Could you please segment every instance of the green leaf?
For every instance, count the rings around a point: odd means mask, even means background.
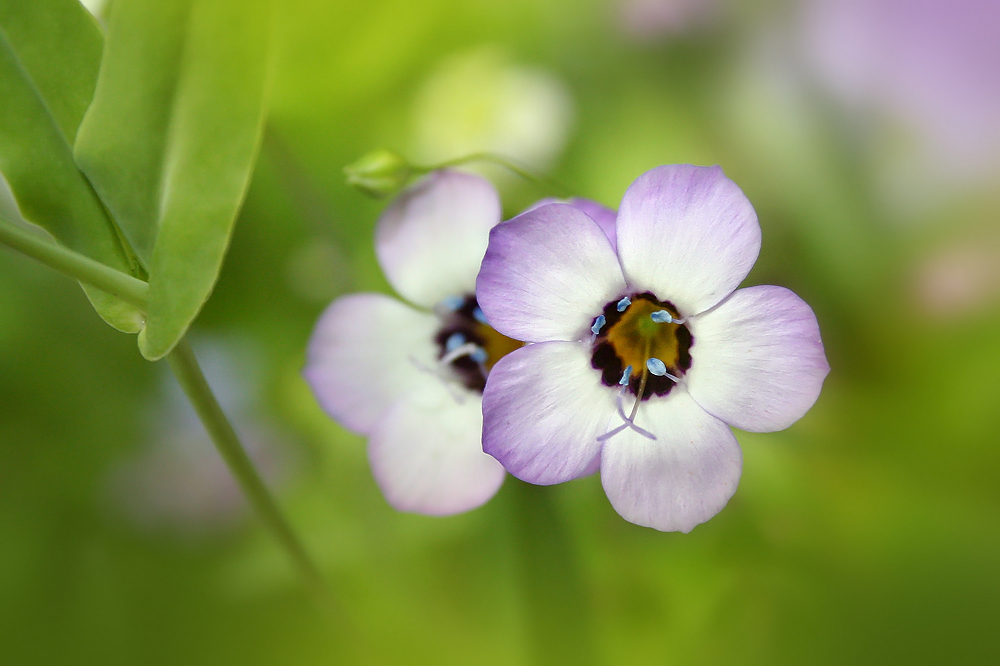
[[[213,289],[252,171],[263,125],[265,86],[269,53],[268,4],[267,0],[182,0],[166,3],[161,0],[117,0],[112,6],[108,36],[94,100],[81,126],[74,150],[78,161],[149,271],[149,301],[146,327],[138,339],[143,356],[155,361],[170,351],[189,326]]]
[[[44,228],[60,243],[110,267],[135,275],[137,267],[130,261],[117,230],[86,178],[75,166],[71,147],[81,120],[93,94],[101,56],[102,37],[97,23],[76,0],[0,0],[0,168],[9,184],[24,218]],[[100,315],[111,325],[125,332],[136,332],[142,328],[142,315],[133,307],[88,285],[83,287]]]

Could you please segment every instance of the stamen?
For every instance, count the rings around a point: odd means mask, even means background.
[[[442,365],[447,365],[464,356],[472,356],[477,353],[477,350],[482,350],[482,348],[471,342],[467,342],[445,354],[438,362]]]
[[[683,324],[686,322],[686,318],[674,318],[670,312],[666,310],[660,310],[652,313],[650,316],[653,321],[657,323],[666,323]]]
[[[664,376],[676,383],[680,382],[679,378],[668,372],[664,363],[659,359],[654,357],[647,360],[647,368],[652,375],[660,376]]]
[[[449,311],[454,312],[459,310],[465,304],[465,298],[458,295],[452,295],[445,298],[441,301],[441,305]]]
[[[624,312],[631,304],[631,299],[627,296],[619,301],[616,306],[618,312]]]
[[[477,363],[481,365],[485,363],[488,357],[486,350],[481,347],[477,346],[474,351],[469,354],[470,358]]]
[[[447,339],[445,343],[445,348],[446,352],[452,352],[462,346],[467,341],[465,337],[462,333],[457,332],[451,334]]]
[[[623,397],[628,388],[628,384],[632,370],[631,364],[626,369],[619,383],[623,387],[617,398],[617,410],[619,415],[625,423],[597,437],[597,441],[604,442],[625,429],[629,428],[646,438],[653,440],[657,439],[655,435],[635,424],[635,419],[647,382],[649,372],[644,369],[635,401],[630,415],[626,416],[624,412]],[[649,354],[649,345],[645,353]]]
[[[591,328],[592,332],[595,336],[599,334],[601,330],[606,323],[606,318],[602,313],[595,320]]]
[[[474,309],[472,314],[474,319],[480,323],[486,325],[490,325],[481,307],[477,306]]]

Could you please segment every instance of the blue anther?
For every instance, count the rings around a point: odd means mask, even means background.
[[[659,358],[652,357],[647,360],[646,365],[650,373],[657,376],[664,376],[668,373],[665,364]]]
[[[470,354],[470,358],[477,363],[481,364],[486,362],[488,357],[486,351],[481,347],[476,347],[476,349]]]
[[[629,364],[625,369],[621,378],[618,385],[624,386],[628,384],[632,374],[633,366]]]
[[[661,310],[653,312],[650,316],[652,320],[657,323],[672,323],[674,320],[673,316],[666,310]]]
[[[482,309],[478,306],[474,308],[472,315],[474,319],[478,322],[485,325],[490,325]]]
[[[465,298],[458,295],[452,295],[443,299],[441,303],[443,307],[452,312],[459,310],[465,304]]]
[[[445,348],[446,352],[451,352],[465,344],[466,340],[465,336],[461,333],[456,332],[451,334],[447,339],[445,343]]]
[[[598,335],[606,322],[606,317],[602,314],[597,317],[592,325],[591,330],[594,335]]]
[[[624,312],[628,308],[631,303],[631,300],[627,295],[618,302],[616,307],[618,312]]]

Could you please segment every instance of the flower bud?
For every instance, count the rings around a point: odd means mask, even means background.
[[[344,172],[350,185],[375,198],[383,198],[394,194],[403,188],[414,172],[410,164],[398,154],[386,149],[379,149],[362,157],[352,164],[344,167]]]

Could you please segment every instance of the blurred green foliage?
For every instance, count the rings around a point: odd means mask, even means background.
[[[384,0],[366,3],[297,0],[281,3],[275,19],[278,48],[262,150],[217,286],[194,327],[196,351],[221,344],[253,380],[209,375],[223,394],[254,383],[248,410],[277,424],[269,436],[247,419],[236,424],[249,439],[256,433],[292,471],[275,480],[282,503],[331,582],[338,607],[315,609],[276,545],[251,517],[237,512],[221,523],[208,504],[171,521],[136,520],[134,509],[198,495],[203,480],[178,476],[165,497],[137,499],[112,482],[117,468],[174,434],[182,417],[160,408],[172,384],[161,365],[144,362],[130,338],[105,327],[71,281],[3,248],[0,259],[0,662],[16,664],[420,664],[503,664],[590,658],[597,663],[760,664],[783,663],[990,663],[1000,647],[995,628],[1000,612],[1000,295],[986,283],[970,307],[949,309],[920,286],[945,249],[997,247],[997,188],[950,198],[903,220],[875,197],[871,157],[821,95],[789,99],[749,65],[748,45],[776,9],[769,3],[728,5],[715,22],[690,32],[638,40],[615,20],[621,3],[597,1]],[[551,173],[578,193],[614,206],[629,183],[646,168],[671,162],[720,163],[754,203],[764,231],[763,251],[747,283],[778,283],[792,288],[816,309],[833,371],[815,408],[790,430],[772,434],[737,433],[745,453],[740,489],[721,514],[688,534],[664,534],[625,523],[609,506],[596,476],[551,488],[530,488],[509,478],[496,498],[476,512],[444,519],[399,514],[388,508],[371,479],[362,441],[330,421],[317,407],[300,376],[306,340],[321,309],[340,292],[388,289],[373,258],[372,229],[382,206],[346,186],[341,168],[376,147],[415,150],[414,107],[425,82],[446,60],[500,48],[512,62],[545,70],[564,82],[575,109],[568,142]],[[508,214],[549,193],[510,178],[500,181]],[[571,590],[551,581],[553,567],[579,574]],[[69,64],[89,55],[65,48],[59,55]]]

